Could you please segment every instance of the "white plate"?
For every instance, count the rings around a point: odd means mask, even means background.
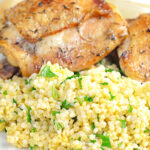
[[[136,17],[140,14],[142,13],[146,13],[150,12],[150,1],[148,0],[107,0],[107,1],[112,3],[116,5],[118,8],[118,9],[121,13],[123,17],[127,18],[131,18]],[[9,144],[6,139],[7,139],[6,134],[4,133],[0,133],[0,150],[18,150],[18,149]],[[0,0],[0,10],[7,8],[10,8],[8,7],[12,6],[18,2],[22,0]]]

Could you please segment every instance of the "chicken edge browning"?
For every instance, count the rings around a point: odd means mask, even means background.
[[[146,81],[150,81],[150,14],[141,14],[138,18],[130,20],[128,20],[129,26],[129,35],[128,37],[122,44],[118,49],[118,54],[120,62],[119,61],[120,65],[121,68],[127,76],[133,79],[144,82]]]
[[[119,45],[121,44],[128,34],[127,29],[127,24],[125,20],[120,16],[115,7],[101,0],[90,0],[86,2],[88,3],[90,1],[89,6],[92,2],[97,5],[92,9],[96,8],[96,13],[90,14],[86,14],[86,17],[78,23],[75,27],[71,27],[63,29],[60,27],[61,30],[58,31],[54,34],[52,31],[51,35],[46,36],[35,42],[34,40],[30,43],[24,35],[18,29],[17,25],[12,23],[9,15],[7,10],[6,17],[6,27],[3,28],[0,33],[1,38],[0,43],[0,49],[2,53],[6,56],[9,63],[14,66],[19,67],[23,76],[29,76],[33,73],[38,73],[42,65],[48,61],[51,61],[52,64],[57,63],[64,67],[68,68],[72,71],[79,71],[88,68],[106,56]],[[15,13],[17,13],[15,8],[20,7],[20,4],[9,10],[13,15],[13,8]],[[58,28],[58,21],[57,23],[52,25],[52,26],[56,25]],[[18,8],[19,12],[25,11]],[[8,36],[8,34],[11,30],[12,34]],[[97,9],[101,10],[97,13]],[[30,48],[32,52],[28,52]],[[23,30],[29,30],[27,28]],[[36,37],[41,36],[41,34]],[[40,1],[36,0],[34,1]],[[57,4],[60,5],[60,3]],[[61,16],[61,14],[58,15]]]

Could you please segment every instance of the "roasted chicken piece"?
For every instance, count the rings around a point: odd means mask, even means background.
[[[130,20],[128,21],[129,25],[129,36],[118,49],[118,54],[120,61],[120,65],[122,69],[125,73],[128,76],[132,78],[143,82],[148,81],[150,81],[150,14],[142,14],[136,19]]]
[[[73,71],[79,71],[89,67],[96,63],[107,55],[119,45],[120,45],[127,36],[128,35],[127,31],[126,22],[119,14],[114,7],[102,0],[27,0],[20,3],[16,6],[6,12],[5,16],[6,20],[6,24],[2,29],[0,33],[1,38],[0,43],[1,51],[7,58],[10,64],[14,66],[19,67],[23,76],[29,76],[33,73],[37,73],[45,62],[50,61],[53,63],[59,63],[61,66],[66,67]]]

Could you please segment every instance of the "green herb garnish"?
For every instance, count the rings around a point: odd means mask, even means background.
[[[69,102],[67,105],[67,100],[65,100],[62,102],[61,109],[63,109],[63,108],[68,110],[71,106],[71,104]]]
[[[16,111],[13,112],[17,115],[18,115],[18,112]]]
[[[1,118],[0,123],[4,123],[5,121],[6,120],[2,119]]]
[[[4,132],[7,133],[7,129],[5,128],[4,127]]]
[[[13,97],[13,103],[17,104],[17,102]]]
[[[95,125],[96,124],[92,123],[91,128],[93,131],[95,129]]]
[[[66,80],[70,80],[70,79],[79,77],[80,75],[80,73],[78,71],[77,73],[71,76],[66,78],[65,80],[60,83],[61,84],[63,84]]]
[[[76,98],[79,102],[81,105],[83,102],[80,97],[76,97]]]
[[[143,133],[150,133],[150,130],[148,129],[147,129],[143,131],[145,132]]]
[[[56,116],[56,114],[60,114],[60,111],[52,111],[52,116]]]
[[[63,129],[63,127],[60,122],[59,124],[58,122],[57,126],[57,130]]]
[[[120,121],[122,125],[121,124],[121,128],[126,128],[126,120],[117,119],[119,120],[117,121]]]
[[[123,142],[121,142],[118,144],[118,148],[120,148],[122,146]]]
[[[104,86],[109,84],[107,83],[109,82],[102,82],[104,83],[99,83]]]
[[[53,84],[52,89],[52,95],[53,99],[58,100],[58,92]]]
[[[29,145],[30,149],[31,150],[35,150],[33,149],[37,146],[35,145],[33,146]]]
[[[81,141],[81,137],[80,137],[76,140]]]
[[[31,131],[31,133],[35,133],[36,132],[36,128],[33,128]]]
[[[102,145],[100,145],[106,147],[111,148],[111,144],[110,139],[108,136],[105,136],[101,134],[96,134],[97,139],[98,138],[101,138],[102,140]]]
[[[50,69],[50,66],[47,66],[47,65],[43,67],[39,74],[40,76],[50,78],[58,76],[57,75],[53,73]]]
[[[30,81],[26,80],[25,81],[25,85],[27,85],[31,83],[32,79],[28,80]]]
[[[113,101],[114,100],[115,96],[114,97],[110,91],[109,90],[110,100],[111,101]]]
[[[91,143],[96,143],[96,140],[90,140]]]
[[[82,88],[82,78],[79,78],[78,80],[80,88],[81,90]]]
[[[93,101],[94,98],[89,96],[85,96],[84,99],[84,101],[90,102],[94,102]]]
[[[7,91],[5,90],[3,93],[3,95],[7,95]]]
[[[128,111],[130,114],[133,110],[133,106],[131,105],[129,105],[129,109]]]
[[[30,110],[31,112],[31,107],[27,107],[27,122],[31,123],[31,117]]]
[[[105,72],[113,72],[115,70],[111,68],[107,68],[106,67]]]
[[[35,86],[34,88],[33,86],[31,90],[32,91],[36,90]]]

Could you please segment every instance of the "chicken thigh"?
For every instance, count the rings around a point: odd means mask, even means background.
[[[121,44],[128,34],[126,21],[122,18],[116,10],[116,8],[102,0],[27,0],[20,3],[6,12],[5,17],[6,18],[5,25],[0,32],[0,49],[2,53],[6,56],[9,63],[15,67],[19,67],[21,72],[23,76],[29,76],[33,73],[38,73],[42,65],[48,61],[51,61],[51,63],[57,63],[64,67],[66,67],[73,71],[79,71],[87,68],[96,63],[107,55],[119,45]]]
[[[118,54],[120,61],[120,66],[126,75],[136,80],[143,81],[141,82],[150,81],[150,14],[142,14],[136,19],[130,20],[128,21],[129,25],[129,36],[118,49]]]

